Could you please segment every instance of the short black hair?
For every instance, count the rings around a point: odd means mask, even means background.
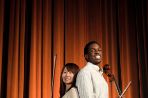
[[[90,45],[95,44],[101,45],[96,41],[92,41],[88,42],[85,46],[84,51],[84,55],[88,54],[88,52]]]

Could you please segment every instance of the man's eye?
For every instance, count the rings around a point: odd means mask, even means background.
[[[93,50],[90,50],[91,53],[95,52],[95,50],[91,49]]]

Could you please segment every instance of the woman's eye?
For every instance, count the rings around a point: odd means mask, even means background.
[[[72,73],[72,71],[67,71],[70,73]]]
[[[68,72],[64,72],[62,73],[66,73]]]
[[[74,74],[74,73],[70,71],[69,74]]]

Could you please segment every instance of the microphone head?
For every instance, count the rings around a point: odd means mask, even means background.
[[[109,77],[111,77],[112,73],[111,75],[111,66],[109,64],[105,64],[103,67],[103,72]]]
[[[114,76],[111,71],[111,66],[109,64],[105,64],[103,67],[103,71],[109,78],[109,79],[111,83],[114,79],[115,80]]]
[[[111,66],[109,64],[105,64],[103,67],[103,69],[104,71],[111,70]]]

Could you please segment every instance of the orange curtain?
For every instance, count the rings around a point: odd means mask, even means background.
[[[112,71],[116,78],[120,88],[124,90],[130,80],[133,82],[125,94],[126,98],[147,98],[148,80],[147,73],[148,75],[147,48],[147,37],[148,11],[148,1],[144,0],[0,0],[0,98],[59,98],[59,92],[60,76],[61,70],[65,63],[72,62],[77,63],[81,69],[86,64],[83,54],[83,50],[85,45],[88,41],[95,40],[99,42],[102,46],[103,52],[103,59],[102,66],[105,64],[110,64],[112,67]],[[109,98],[113,98],[117,97],[117,93],[116,88],[114,83],[110,83],[107,77],[105,77],[108,82],[109,86]],[[52,85],[51,87],[53,74],[54,72],[54,85],[52,89]],[[54,67],[54,56],[57,55],[56,63]]]

